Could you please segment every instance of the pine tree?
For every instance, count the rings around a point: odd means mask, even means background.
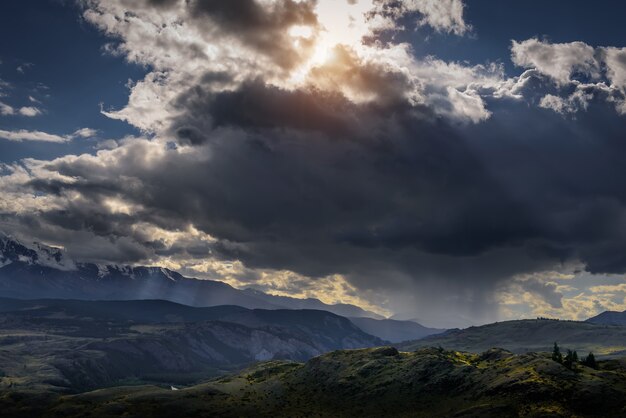
[[[558,362],[558,363],[562,363],[563,361],[563,357],[560,351],[560,349],[557,343],[555,341],[552,356],[552,360]]]
[[[572,358],[572,354],[571,350],[568,349],[566,356],[565,356],[563,361],[563,365],[568,368],[571,368]]]
[[[568,349],[565,357],[563,361],[563,365],[569,369],[571,370],[575,369],[577,360],[577,356],[578,357],[576,352]]]
[[[583,364],[588,367],[596,369],[597,367],[597,363],[594,355],[591,351],[583,361]]]

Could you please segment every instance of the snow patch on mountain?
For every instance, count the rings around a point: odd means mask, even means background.
[[[30,245],[27,245],[12,237],[0,233],[0,268],[8,265],[14,262],[19,262],[34,265],[38,265],[52,268],[63,271],[74,271],[78,268],[72,260],[65,256],[63,249],[50,246],[41,243],[35,242]]]

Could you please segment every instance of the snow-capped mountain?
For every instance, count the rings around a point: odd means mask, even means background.
[[[5,266],[14,262],[20,262],[33,265],[36,264],[50,267],[62,270],[76,270],[75,262],[64,256],[62,249],[52,247],[36,242],[29,247],[22,244],[18,241],[0,233],[0,266]]]
[[[161,299],[193,306],[205,306],[236,305],[253,309],[313,309],[324,310],[341,315],[380,318],[380,316],[352,305],[327,305],[316,299],[299,299],[269,295],[258,291],[238,290],[223,282],[188,278],[176,272],[160,267],[138,267],[74,262],[60,249],[37,243],[27,245],[11,237],[0,234],[0,297],[8,297],[24,299],[56,298],[63,299],[102,300],[132,300]]]

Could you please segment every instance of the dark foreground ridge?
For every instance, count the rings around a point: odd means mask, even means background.
[[[626,417],[626,362],[622,360],[601,361],[596,370],[579,364],[573,371],[550,359],[549,354],[531,353],[518,355],[499,349],[493,349],[479,355],[429,348],[413,352],[398,352],[393,346],[370,349],[337,351],[314,358],[305,363],[274,361],[259,364],[238,374],[179,390],[155,386],[117,387],[76,395],[3,391],[0,400],[2,411],[11,416],[91,417],[157,417],[208,416],[231,417],[249,416],[262,417],[384,417],[388,416],[435,417]]]

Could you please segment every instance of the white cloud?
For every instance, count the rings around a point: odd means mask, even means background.
[[[89,138],[94,137],[98,135],[98,131],[94,129],[88,128],[83,128],[75,131],[72,136],[75,137],[85,138]]]
[[[428,25],[438,31],[453,33],[457,35],[462,35],[471,30],[471,26],[466,23],[464,19],[464,5],[462,0],[414,0],[407,2],[407,7],[417,11],[423,15],[423,18],[418,22],[423,25]]]
[[[38,131],[34,131],[22,130],[12,131],[0,130],[0,138],[6,139],[6,140],[18,142],[27,141],[37,141],[44,142],[63,143],[71,141],[71,137],[65,136],[61,136],[44,132]]]
[[[26,71],[34,66],[34,64],[30,63],[27,62],[20,65],[15,70],[21,74],[24,74]]]
[[[539,106],[563,114],[571,114],[587,109],[592,100],[603,100],[614,105],[617,112],[621,114],[626,114],[626,48],[604,47],[595,48],[582,42],[577,42],[554,44],[534,38],[520,42],[512,41],[512,59],[515,64],[536,72],[540,75],[547,77],[553,83],[555,91],[545,95],[539,102]]]
[[[428,102],[436,108],[438,113],[451,119],[463,122],[469,121],[474,123],[478,123],[487,119],[491,116],[491,112],[487,110],[481,97],[471,90],[461,91],[451,87],[447,87],[444,94],[439,95],[435,94],[429,95]]]
[[[400,2],[389,0],[381,0],[373,3],[372,9],[375,13],[369,13],[369,23],[374,30],[389,30],[394,31],[402,29],[397,22],[400,18],[413,15],[418,14],[416,23],[421,26],[429,26],[438,32],[449,33],[461,36],[472,30],[471,25],[467,24],[464,19],[464,12],[465,6],[463,0],[407,0]]]
[[[539,104],[541,108],[549,109],[561,114],[568,114],[575,113],[581,110],[587,110],[590,100],[593,99],[593,94],[581,89],[576,89],[572,94],[566,97],[562,97],[550,94],[548,94],[542,98]]]
[[[74,134],[61,136],[40,131],[18,130],[9,131],[5,130],[0,130],[0,138],[16,142],[31,141],[61,143],[71,142],[70,141],[75,138],[88,138],[97,135],[97,131],[89,128],[85,128],[75,131]]]
[[[110,118],[123,120],[148,133],[162,133],[178,114],[174,102],[180,94],[201,83],[201,78],[206,75],[218,75],[222,78],[210,84],[214,92],[235,89],[248,80],[260,80],[272,86],[292,90],[313,86],[334,92],[339,91],[355,102],[386,100],[389,92],[368,79],[372,69],[390,76],[381,80],[405,80],[405,86],[394,86],[394,91],[413,104],[431,106],[436,113],[447,118],[475,123],[487,119],[491,113],[485,109],[484,97],[501,97],[508,81],[503,72],[485,73],[484,67],[445,62],[431,58],[419,59],[413,55],[410,44],[400,43],[363,43],[363,38],[382,28],[401,31],[397,19],[410,14],[418,14],[419,24],[428,25],[439,31],[461,35],[472,29],[463,19],[464,3],[460,0],[413,0],[397,4],[385,1],[362,0],[341,6],[334,0],[322,0],[316,3],[297,2],[302,11],[312,7],[317,16],[318,24],[291,26],[276,26],[271,29],[277,33],[276,48],[259,49],[258,40],[243,33],[230,35],[227,41],[218,24],[200,24],[205,17],[193,15],[193,9],[185,2],[171,2],[171,7],[160,8],[148,7],[143,3],[131,4],[121,0],[108,1],[88,0],[84,18],[118,41],[107,46],[110,52],[126,56],[128,60],[150,66],[153,70],[144,79],[130,85],[131,92],[128,105],[121,109],[103,109],[102,113]],[[338,43],[353,56],[350,63],[338,61],[335,51]],[[286,66],[283,57],[276,53],[278,46],[284,49],[283,54],[292,58]],[[275,3],[261,3],[270,17]]]
[[[602,48],[601,51],[603,52],[604,60],[607,70],[607,76],[611,83],[622,90],[626,89],[626,48],[618,48],[611,47],[607,48]]]
[[[573,73],[578,72],[582,73],[590,77],[595,78],[599,77],[599,64],[595,57],[595,52],[594,48],[582,42],[577,42],[553,44],[533,38],[520,42],[513,41],[511,50],[513,62],[520,67],[529,68],[535,68],[540,72],[550,77],[560,84],[565,84],[570,82]]]
[[[15,114],[15,110],[13,107],[2,102],[0,102],[0,115],[6,116],[13,115]]]
[[[105,139],[107,140],[100,141],[96,144],[95,148],[99,150],[109,150],[117,148],[119,145],[118,141],[117,141],[113,139]]]
[[[128,105],[120,110],[101,110],[102,114],[112,119],[124,121],[138,128],[143,132],[154,133],[160,132],[167,128],[170,119],[176,114],[170,103],[188,86],[185,81],[186,73],[178,74],[174,72],[170,73],[154,71],[146,75],[144,79],[130,86],[130,93]],[[193,78],[193,74],[189,74],[188,78]]]
[[[32,107],[21,107],[19,110],[19,114],[23,116],[30,117],[34,117],[42,114],[42,112],[39,108],[30,106]]]

